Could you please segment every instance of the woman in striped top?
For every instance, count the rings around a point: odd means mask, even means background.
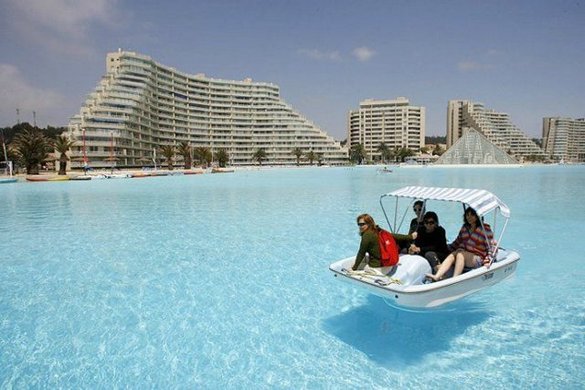
[[[464,216],[464,223],[455,241],[449,245],[449,249],[453,251],[442,263],[435,274],[427,274],[427,277],[435,281],[441,280],[446,272],[455,264],[453,276],[459,276],[465,267],[473,268],[477,268],[490,263],[490,256],[495,253],[495,244],[491,227],[485,223],[482,224],[476,211],[469,206],[465,211]]]

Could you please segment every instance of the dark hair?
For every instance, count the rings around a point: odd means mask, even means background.
[[[463,217],[463,222],[466,227],[470,227],[470,224],[467,222],[466,217],[467,214],[472,214],[476,217],[478,226],[481,225],[480,217],[478,215],[476,211],[476,210],[471,207],[467,207],[464,212]]]
[[[431,211],[429,211],[424,214],[423,221],[427,220],[428,219],[432,219],[435,221],[436,225],[439,225],[439,220],[438,216],[435,212]]]
[[[424,208],[424,202],[422,200],[419,200],[415,201],[413,205],[413,210],[416,206],[420,206],[422,211]]]
[[[357,217],[356,222],[360,223],[359,222],[360,218],[361,219],[365,222],[368,227],[368,229],[375,231],[377,230],[376,224],[373,218],[368,214],[362,214]]]

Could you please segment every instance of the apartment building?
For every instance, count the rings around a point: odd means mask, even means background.
[[[417,152],[424,146],[425,132],[425,108],[410,105],[409,99],[403,97],[399,97],[393,100],[380,100],[368,99],[361,102],[358,110],[350,111],[348,118],[348,146],[360,144],[364,145],[368,160],[377,161],[381,159],[381,153],[378,149],[381,143],[392,149],[405,147]]]
[[[558,162],[585,163],[585,118],[576,119],[556,117],[547,117],[543,119],[543,127],[542,131],[543,141],[543,146],[545,153],[552,161]]]
[[[521,161],[528,157],[544,157],[544,153],[542,149],[531,140],[517,127],[511,121],[508,114],[486,109],[482,103],[474,102],[467,100],[452,100],[448,102],[447,117],[447,148],[451,147],[463,134],[463,128],[469,127],[475,129],[480,132],[491,142],[515,158]]]
[[[176,145],[184,141],[193,147],[207,147],[214,153],[221,149],[228,152],[231,165],[249,165],[254,163],[253,156],[260,148],[266,153],[265,164],[276,165],[294,164],[297,158],[290,152],[296,147],[307,153],[311,151],[325,164],[340,164],[347,161],[347,149],[294,109],[280,97],[279,87],[270,83],[254,82],[250,79],[235,81],[210,78],[202,74],[188,74],[158,63],[148,56],[132,52],[119,50],[107,54],[105,75],[85,101],[78,114],[71,118],[68,128],[71,136],[80,141],[73,152],[75,162],[86,156],[92,167],[108,166],[115,160],[118,167],[140,166],[152,161],[156,154],[156,149],[164,145]]]

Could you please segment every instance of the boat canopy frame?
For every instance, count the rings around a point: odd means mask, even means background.
[[[394,225],[390,223],[383,201],[385,197],[392,197],[396,199],[394,212],[395,218],[398,214],[398,199],[403,198],[412,199],[412,201],[421,200],[424,202],[423,210],[426,209],[426,200],[432,200],[450,202],[457,202],[463,205],[464,210],[468,207],[474,208],[480,218],[480,223],[483,229],[482,217],[494,211],[494,233],[495,229],[496,210],[504,219],[504,225],[496,242],[496,250],[498,248],[508,223],[510,216],[510,208],[495,195],[487,190],[479,189],[448,188],[438,187],[407,186],[391,192],[381,195],[379,202],[389,227],[394,232],[395,221]],[[489,251],[493,254],[490,263],[494,261],[496,251]]]

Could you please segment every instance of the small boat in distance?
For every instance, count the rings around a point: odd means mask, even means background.
[[[211,173],[232,173],[236,171],[232,168],[228,168],[214,167],[213,169],[212,167]]]
[[[6,177],[4,178],[0,178],[0,184],[11,183],[17,182],[18,180],[17,178],[13,177]]]
[[[512,277],[515,273],[520,256],[516,251],[504,249],[499,246],[510,216],[510,209],[495,195],[485,190],[473,189],[443,188],[410,186],[380,196],[380,204],[391,230],[401,222],[414,201],[423,200],[425,210],[435,210],[435,201],[444,202],[456,202],[462,204],[464,208],[473,207],[481,218],[489,214],[494,217],[493,229],[499,236],[496,242],[497,248],[496,254],[489,265],[470,270],[456,277],[447,278],[437,282],[425,284],[425,274],[431,273],[431,267],[424,257],[416,255],[400,255],[399,263],[386,275],[375,268],[367,268],[362,271],[352,271],[355,256],[339,260],[331,264],[329,268],[338,279],[361,287],[385,299],[388,304],[397,308],[414,310],[435,308],[460,299]],[[395,198],[393,225],[389,220],[383,202],[386,197]],[[399,200],[406,198],[408,201],[400,222],[398,222]],[[503,217],[505,221],[501,230],[497,233],[495,220],[498,216]],[[431,202],[434,207],[428,207]]]
[[[27,181],[34,182],[38,182],[57,181],[66,181],[70,180],[70,177],[66,175],[28,175],[25,177]]]

